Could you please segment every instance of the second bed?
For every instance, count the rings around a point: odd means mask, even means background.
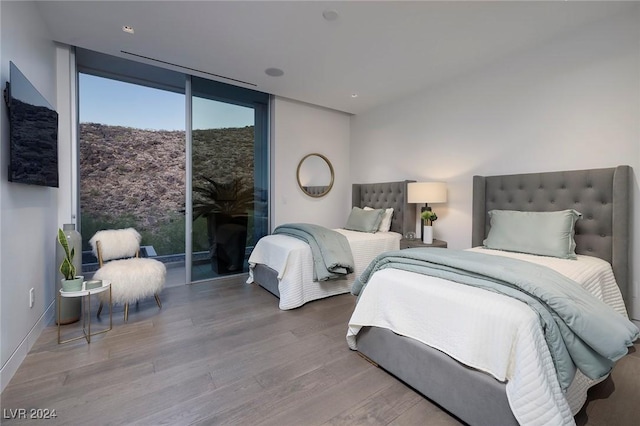
[[[415,230],[416,218],[415,207],[407,204],[407,185],[410,181],[391,182],[364,184],[354,184],[352,188],[352,206],[362,208],[385,209],[393,209],[388,232],[367,233],[342,229],[335,229],[347,237],[354,259],[354,272],[341,279],[325,281],[313,281],[313,261],[310,247],[304,242],[286,235],[269,235],[259,240],[249,259],[250,270],[249,283],[255,282],[279,298],[279,308],[285,310],[300,307],[307,302],[331,296],[350,292],[353,281],[377,255],[385,251],[398,250],[402,236],[407,232]]]

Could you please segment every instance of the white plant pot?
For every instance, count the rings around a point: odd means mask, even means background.
[[[433,242],[433,227],[431,226],[424,226],[424,230],[423,243],[428,244],[432,244]]]

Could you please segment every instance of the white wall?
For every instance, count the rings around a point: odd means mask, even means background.
[[[1,364],[0,381],[3,390],[9,381],[44,327],[53,316],[52,304],[55,290],[55,239],[57,227],[57,189],[12,183],[7,180],[9,129],[5,102],[0,102],[1,143],[0,158],[0,357]],[[56,73],[54,45],[33,2],[1,2],[0,16],[1,22],[1,83],[3,89],[9,77],[9,61],[14,62],[51,105],[56,105]],[[35,306],[29,309],[29,288],[35,288]]]
[[[345,224],[351,207],[351,184],[349,170],[350,115],[332,110],[276,96],[272,105],[273,123],[272,173],[273,177],[272,202],[272,228],[284,223],[293,222],[305,222],[318,224],[331,228],[341,227]],[[305,155],[316,152],[325,155],[333,165],[335,176],[333,188],[325,197],[313,198],[303,193],[297,184],[296,171],[300,161]]]
[[[604,167],[628,164],[635,170],[633,197],[634,222],[640,223],[640,196],[637,182],[640,169],[640,30],[640,4],[635,15],[618,16],[589,26],[552,42],[510,57],[490,67],[444,83],[399,101],[353,117],[351,143],[351,181],[374,181],[413,178],[419,181],[442,180],[448,183],[449,203],[432,207],[440,216],[434,227],[434,237],[448,241],[450,248],[468,248],[471,244],[472,176]],[[640,225],[634,229],[632,265],[640,265]],[[633,271],[635,295],[639,294],[640,269]],[[636,297],[634,317],[640,319],[640,308]]]

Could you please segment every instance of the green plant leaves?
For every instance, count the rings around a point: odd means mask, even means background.
[[[219,182],[205,176],[205,185],[194,186],[193,190],[196,194],[193,204],[193,219],[203,216],[207,216],[216,213],[224,213],[233,216],[247,215],[253,209],[254,201],[254,192],[252,188],[243,185],[242,179],[235,178],[228,182]]]
[[[62,262],[60,266],[60,271],[66,280],[74,279],[76,274],[76,269],[73,264],[73,260],[75,255],[75,247],[70,249],[67,238],[62,229],[58,229],[58,240],[60,244],[63,248],[65,253],[65,257]]]
[[[436,221],[438,217],[437,217],[436,213],[430,210],[426,210],[421,213],[421,217],[427,224],[431,224],[432,222]]]

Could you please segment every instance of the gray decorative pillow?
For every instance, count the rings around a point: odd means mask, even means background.
[[[576,259],[574,238],[576,221],[583,216],[573,209],[559,211],[547,212],[528,212],[504,210],[489,210],[491,228],[487,237],[483,243],[485,248],[525,253],[561,258]]]
[[[348,230],[351,230],[363,232],[375,233],[378,229],[382,220],[385,211],[382,209],[364,210],[358,207],[353,207],[346,224],[344,228]]]
[[[392,208],[385,208],[382,217],[382,219],[379,226],[378,231],[383,232],[389,232],[391,227],[392,218],[394,209]],[[370,210],[374,210],[373,208],[366,206],[365,205],[364,210],[366,211]]]

